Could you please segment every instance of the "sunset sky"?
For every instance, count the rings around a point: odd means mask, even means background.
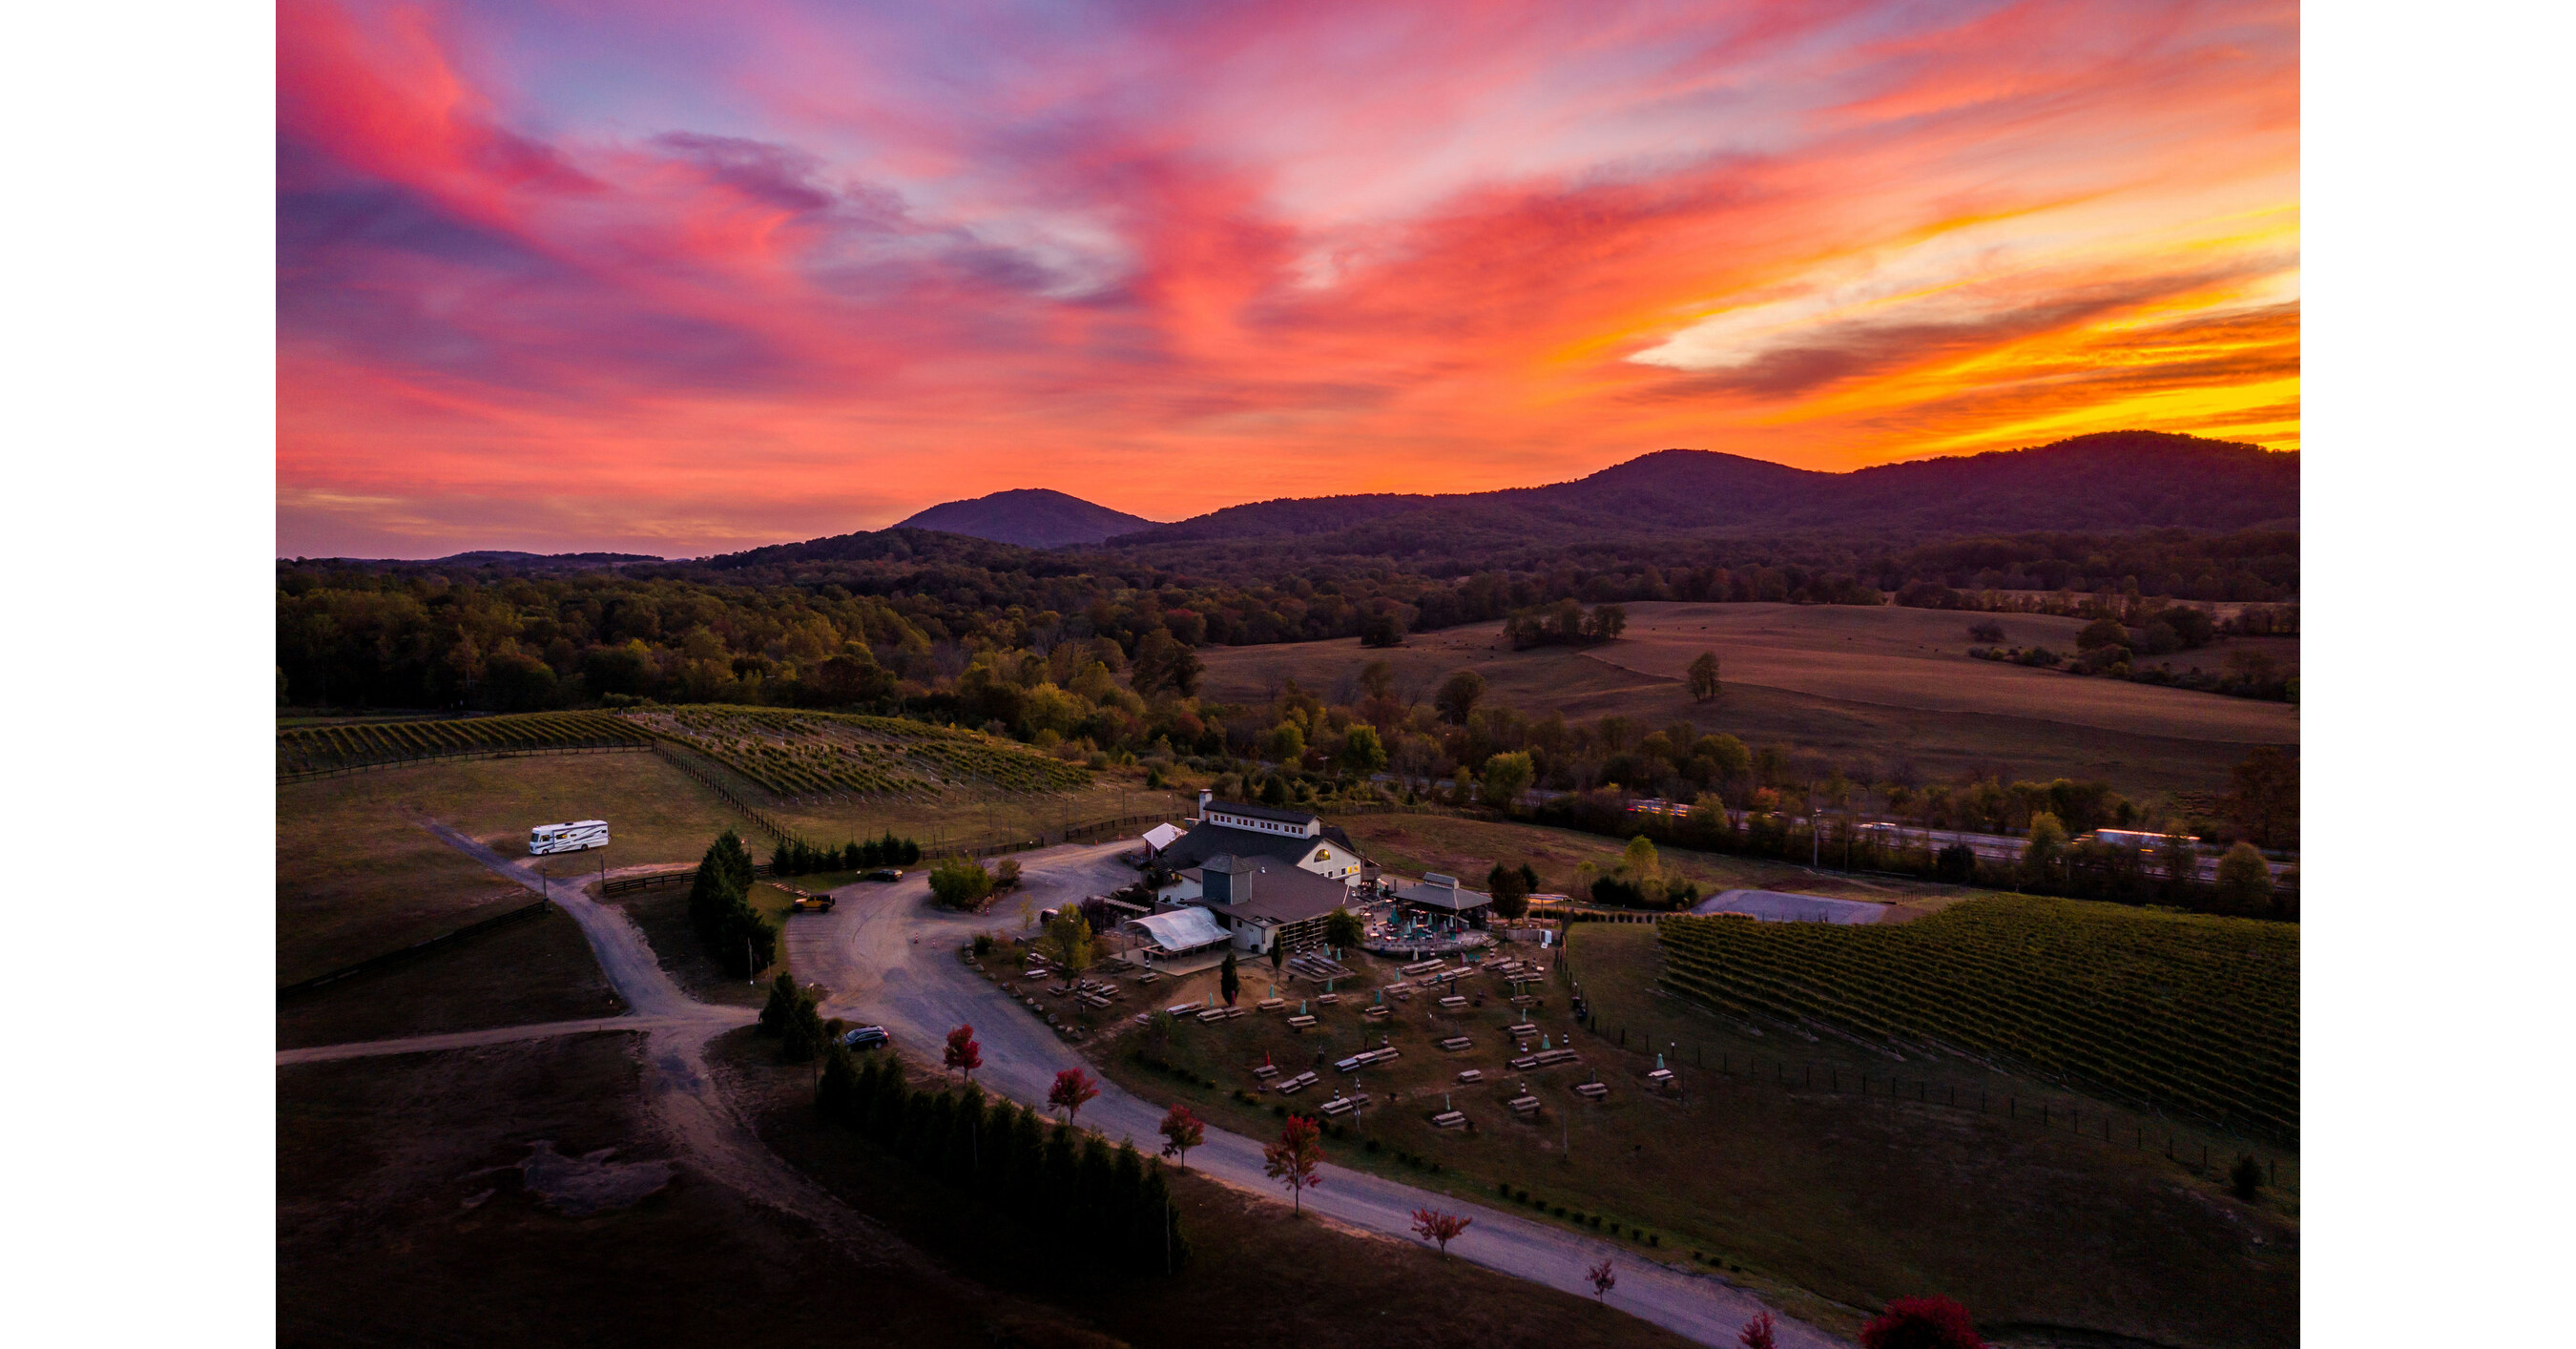
[[[1452,3],[348,4],[287,0],[278,8],[278,540],[281,555],[432,556],[469,548],[610,549],[680,556],[882,526],[940,500],[1040,485],[1162,520],[1263,498],[1380,490],[1454,491],[1558,481],[1675,445],[1832,470],[2136,426],[2299,446],[2298,12],[2293,4]]]

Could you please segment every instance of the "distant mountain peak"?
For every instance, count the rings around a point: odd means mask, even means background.
[[[1052,489],[1023,487],[935,505],[900,522],[892,527],[932,530],[1032,548],[1053,548],[1079,544],[1097,544],[1115,535],[1154,528],[1158,522],[1105,507]]]

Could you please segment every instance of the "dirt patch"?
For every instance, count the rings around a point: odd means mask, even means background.
[[[667,1187],[677,1172],[670,1161],[621,1163],[610,1160],[618,1149],[604,1148],[572,1158],[558,1153],[552,1140],[536,1140],[528,1157],[517,1164],[525,1191],[550,1208],[578,1218],[628,1208]]]

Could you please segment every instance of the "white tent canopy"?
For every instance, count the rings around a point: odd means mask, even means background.
[[[1172,954],[1184,953],[1227,941],[1229,936],[1207,909],[1194,906],[1128,920],[1126,926],[1146,933],[1162,951]]]

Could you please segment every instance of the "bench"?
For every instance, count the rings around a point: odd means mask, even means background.
[[[1432,1116],[1431,1121],[1436,1129],[1450,1129],[1464,1127],[1468,1119],[1462,1112],[1451,1110]]]
[[[1596,1082],[1576,1085],[1573,1089],[1575,1093],[1588,1099],[1599,1100],[1608,1095],[1609,1087],[1604,1083]]]
[[[1445,1039],[1440,1042],[1440,1047],[1446,1051],[1455,1052],[1467,1050],[1474,1046],[1471,1037],[1459,1036]]]
[[[1507,1108],[1517,1115],[1532,1115],[1539,1109],[1541,1102],[1534,1096],[1522,1096],[1507,1102]]]

